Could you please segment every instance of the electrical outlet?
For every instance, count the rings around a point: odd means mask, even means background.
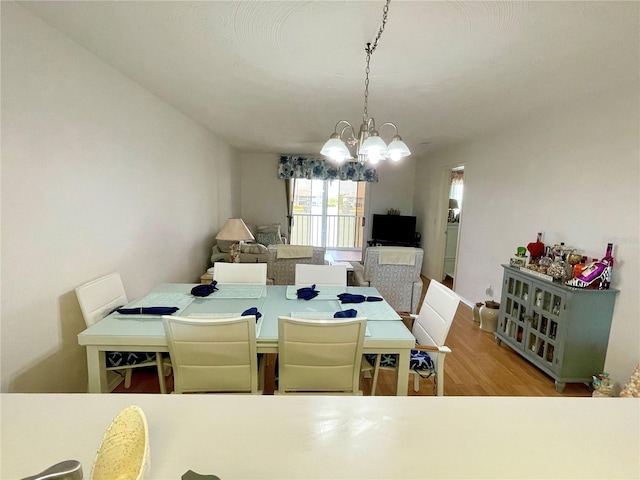
[[[487,284],[485,288],[485,294],[491,296],[493,292],[491,284]]]

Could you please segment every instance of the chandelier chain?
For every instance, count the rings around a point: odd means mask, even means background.
[[[411,152],[398,133],[398,129],[395,123],[385,122],[377,126],[374,119],[368,117],[368,105],[370,78],[370,66],[371,58],[376,49],[383,34],[387,23],[390,0],[385,0],[381,24],[375,39],[365,45],[366,61],[364,88],[364,110],[362,122],[358,131],[349,121],[342,119],[337,122],[329,139],[322,148],[320,153],[337,162],[349,161],[376,164],[381,160],[389,159],[393,161],[398,161],[404,157],[409,156]],[[393,128],[395,132],[388,145],[380,136],[379,130],[385,127]],[[355,156],[353,151],[355,146]]]
[[[391,0],[387,0],[383,10],[382,23],[373,44],[367,43],[365,50],[367,54],[366,57],[365,82],[364,101],[364,107],[363,120],[365,123],[368,119],[368,106],[369,84],[370,62],[371,56],[377,47],[379,41],[385,28],[388,16],[389,5]]]
[[[386,25],[388,14],[389,5],[391,0],[388,0],[383,8],[383,12],[382,23],[375,39],[372,46],[368,42],[366,50],[368,54],[372,54],[375,50],[381,37]]]

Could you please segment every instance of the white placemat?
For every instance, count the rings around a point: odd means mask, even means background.
[[[179,309],[172,315],[179,316],[183,310],[191,304],[195,298],[189,294],[166,292],[152,292],[144,297],[127,305],[122,308],[175,307]],[[130,315],[117,314],[117,311],[114,315],[119,318],[136,319],[145,319],[160,318],[161,315],[138,314]]]
[[[383,302],[367,302],[357,303],[341,304],[342,310],[354,309],[358,312],[358,316],[366,317],[369,320],[378,321],[397,320],[401,320],[401,318],[393,308],[386,302],[382,301]]]
[[[197,313],[189,314],[188,317],[201,318],[230,318],[243,316],[238,312],[235,313]],[[260,333],[262,325],[263,317],[261,317],[256,323],[256,337],[258,337]]]
[[[334,318],[335,312],[322,312],[304,311],[302,312],[291,312],[291,317],[295,318],[310,319],[329,319]]]
[[[334,319],[335,312],[315,312],[306,311],[302,312],[291,312],[291,318],[312,319]],[[365,336],[371,336],[371,333],[368,327],[366,327]]]
[[[251,285],[229,284],[217,284],[218,291],[214,291],[210,296],[204,298],[215,298],[238,299],[255,299],[260,298],[266,294],[266,287],[263,285]]]
[[[315,290],[319,292],[317,296],[310,300],[337,300],[337,295],[346,292],[346,287],[342,286],[316,286]],[[286,296],[287,299],[298,299],[297,294],[298,288],[311,287],[311,285],[305,286],[297,286],[292,285],[288,286],[287,285]]]

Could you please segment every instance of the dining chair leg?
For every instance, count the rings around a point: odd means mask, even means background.
[[[420,375],[418,375],[415,371],[413,372],[412,372],[414,379],[414,390],[415,392],[419,392],[420,388]]]
[[[376,393],[378,377],[381,358],[381,354],[379,352],[377,355],[376,353],[376,358],[374,366],[374,370],[372,382],[371,392],[371,396],[375,396]]]
[[[164,375],[164,367],[163,362],[162,353],[156,352],[157,369],[159,381],[160,391],[162,395],[167,393],[166,389],[166,385]]]
[[[265,372],[266,356],[264,355],[259,355],[258,358],[259,365],[258,378],[258,390],[264,392],[265,376]]]
[[[125,370],[125,380],[124,384],[125,388],[129,389],[131,385],[132,375],[132,368],[129,368]]]

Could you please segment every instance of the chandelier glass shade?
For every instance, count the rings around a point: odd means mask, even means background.
[[[335,161],[340,162],[357,158],[358,162],[367,162],[375,164],[384,159],[389,159],[397,161],[404,157],[408,156],[411,152],[398,133],[397,127],[394,123],[388,122],[384,123],[377,129],[374,118],[368,116],[368,106],[370,59],[385,28],[390,0],[387,0],[383,12],[383,18],[381,27],[373,44],[367,43],[365,50],[366,56],[364,103],[363,119],[357,134],[352,124],[346,120],[339,120],[336,124],[334,130],[329,139],[324,145],[320,153]],[[387,126],[393,127],[395,132],[388,146],[380,136],[378,131]]]

